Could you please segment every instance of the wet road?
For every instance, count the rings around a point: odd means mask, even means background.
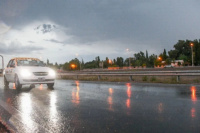
[[[184,85],[165,85],[116,83],[89,82],[62,80],[57,80],[54,89],[48,89],[46,85],[39,85],[32,89],[25,85],[20,91],[16,90],[14,85],[10,84],[9,88],[3,88],[3,79],[0,77],[0,118],[12,126],[13,125],[16,131],[26,133],[45,132],[60,133],[71,132],[69,133],[83,132],[100,133],[107,132],[143,132],[147,133],[164,132],[169,133],[186,132],[184,133],[193,132],[200,132],[200,86]]]

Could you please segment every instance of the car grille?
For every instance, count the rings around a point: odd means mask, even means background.
[[[48,74],[48,72],[34,72],[32,73],[36,76],[47,76]]]

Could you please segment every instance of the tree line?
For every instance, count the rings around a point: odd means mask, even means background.
[[[91,69],[98,68],[119,67],[130,67],[128,66],[135,67],[152,67],[157,66],[166,65],[170,64],[176,60],[181,60],[185,61],[183,65],[191,65],[192,63],[192,55],[193,53],[193,57],[194,65],[200,65],[200,40],[194,39],[196,40],[190,41],[192,40],[179,40],[173,47],[173,49],[167,52],[165,48],[159,55],[154,55],[156,54],[149,55],[147,50],[144,52],[141,51],[132,55],[132,57],[127,58],[119,57],[115,57],[117,58],[111,60],[107,57],[103,60],[101,60],[99,56],[95,57],[94,60],[84,63],[84,61],[77,58],[73,59],[70,61],[63,64],[59,64],[59,66],[56,62],[55,65],[49,63],[49,60],[47,60],[47,65],[58,69],[62,68],[65,70],[70,70]],[[193,44],[193,46],[190,45]]]

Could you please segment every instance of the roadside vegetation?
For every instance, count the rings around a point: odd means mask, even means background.
[[[165,48],[159,55],[154,55],[156,54],[149,55],[147,50],[144,52],[141,51],[132,55],[132,57],[124,59],[123,57],[115,57],[117,58],[111,60],[107,56],[105,59],[101,60],[99,56],[95,57],[95,59],[91,61],[87,62],[84,62],[84,59],[80,60],[77,58],[73,59],[70,61],[63,64],[59,64],[55,63],[56,64],[50,63],[48,59],[47,61],[47,65],[51,67],[56,69],[71,70],[93,69],[104,68],[110,68],[108,67],[116,68],[129,67],[140,68],[144,68],[149,67],[147,68],[152,68],[155,66],[161,66],[168,65],[175,61],[176,60],[182,60],[184,61],[183,66],[187,66],[192,64],[192,53],[193,53],[194,65],[200,65],[200,40],[195,39],[197,40],[190,41],[192,40],[180,40],[175,44],[173,49],[168,51],[168,53]],[[179,63],[178,61],[178,65],[181,65],[180,61]],[[193,46],[190,46],[192,42]],[[146,78],[143,79],[146,80]],[[192,51],[193,48],[193,52]]]

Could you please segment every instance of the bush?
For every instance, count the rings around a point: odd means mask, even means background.
[[[152,82],[156,81],[156,77],[152,77],[151,80]]]
[[[142,81],[147,81],[148,79],[147,75],[146,77],[145,75],[142,79]]]

